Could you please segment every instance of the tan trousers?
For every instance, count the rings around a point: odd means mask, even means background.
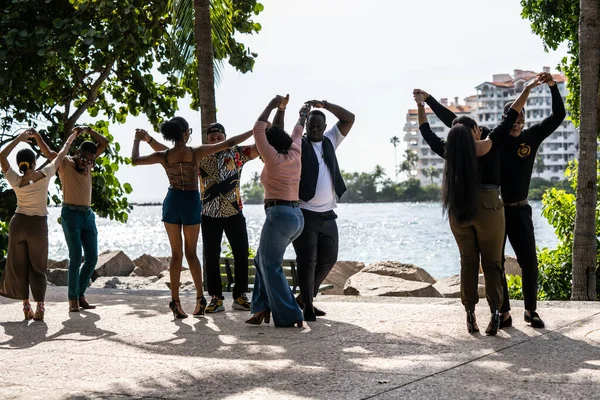
[[[14,214],[9,224],[9,238],[7,258],[2,281],[0,285],[0,295],[17,300],[29,300],[29,286],[36,302],[44,301],[47,284],[46,274],[48,251],[48,234],[47,217],[31,216],[20,214]]]
[[[486,297],[491,311],[499,310],[503,302],[502,267],[502,252],[505,229],[505,221],[503,201],[499,190],[487,189],[479,189],[480,201],[479,208],[475,217],[472,221],[460,223],[450,217],[450,226],[460,251],[461,261],[461,301],[467,310],[474,310],[479,300],[478,291],[478,282],[480,258],[485,279]]]

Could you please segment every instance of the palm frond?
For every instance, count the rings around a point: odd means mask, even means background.
[[[194,29],[194,0],[170,0],[169,5],[172,15],[171,65],[173,69],[193,79],[191,74],[186,73],[194,64],[196,47]],[[210,4],[211,8],[211,30],[213,46],[214,60],[215,82],[219,83],[222,75],[223,67],[223,60],[229,52],[229,39],[234,33],[232,22],[233,18],[233,5],[232,0],[211,0]],[[197,85],[192,86],[196,91]]]

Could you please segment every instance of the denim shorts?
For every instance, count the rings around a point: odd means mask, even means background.
[[[186,191],[169,188],[168,192],[163,202],[162,209],[162,221],[169,224],[188,225],[196,225],[201,223],[202,203],[200,197],[200,192],[197,190],[192,190]]]

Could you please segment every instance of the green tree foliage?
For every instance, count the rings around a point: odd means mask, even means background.
[[[98,159],[93,171],[94,183],[92,206],[99,216],[126,222],[130,208],[126,195],[133,190],[128,184],[121,184],[114,174],[121,165],[129,162],[119,155],[120,146],[109,133],[109,123],[123,123],[128,115],[145,114],[156,128],[165,116],[171,116],[177,108],[177,99],[186,93],[176,76],[169,74],[170,42],[168,27],[167,0],[124,0],[117,3],[107,0],[41,0],[37,1],[13,0],[4,4],[0,19],[0,100],[1,126],[0,147],[14,138],[20,127],[36,126],[51,148],[59,149],[71,130],[85,113],[96,119],[102,113],[106,120],[97,120],[93,127],[108,138],[111,144],[104,154]],[[158,81],[152,74],[157,70],[164,74],[164,81]]]
[[[542,178],[535,177],[531,179],[529,190],[528,198],[531,200],[542,200],[544,193],[549,189],[554,188],[566,191],[568,193],[574,194],[574,192],[569,181],[565,179],[557,182],[552,182]]]
[[[531,24],[532,31],[542,39],[545,50],[556,50],[562,43],[567,42],[569,56],[562,59],[558,69],[563,71],[568,79],[567,84],[569,91],[567,102],[570,113],[570,117],[575,126],[579,126],[580,112],[580,80],[579,57],[579,26],[580,4],[579,0],[521,0],[522,10],[522,17],[529,20]]]
[[[94,127],[111,141],[111,145],[97,163],[94,169],[93,207],[100,216],[126,221],[129,208],[125,195],[132,190],[128,184],[121,185],[114,174],[121,164],[128,162],[117,154],[120,148],[108,131],[109,122],[125,122],[126,116],[145,113],[156,128],[164,116],[172,115],[177,108],[177,99],[185,94],[176,77],[168,74],[169,42],[166,0],[124,0],[116,9],[113,1],[46,0],[42,1],[12,1],[5,8],[0,19],[0,83],[1,87],[0,106],[3,130],[2,145],[10,140],[19,127],[24,125],[44,127],[41,132],[52,149],[58,149],[76,123],[86,113],[95,118],[101,113],[108,119],[97,121]],[[151,73],[156,69],[166,74],[164,82],[158,82]]]
[[[401,164],[398,171],[405,173],[408,179],[412,179],[412,173],[415,169],[418,161],[418,156],[416,152],[409,149],[405,150],[405,160]]]
[[[250,204],[262,204],[264,197],[264,188],[260,182],[260,178],[259,174],[255,172],[252,177],[251,181],[246,183],[242,185],[242,196],[245,203]]]
[[[543,214],[554,228],[556,234],[559,239],[559,243],[556,249],[545,248],[538,251],[539,273],[539,298],[543,300],[567,300],[571,298],[572,259],[573,247],[573,233],[575,222],[576,207],[574,191],[577,185],[577,162],[571,162],[565,173],[571,185],[572,193],[554,188],[547,190],[543,197]],[[598,274],[600,263],[600,201],[596,208],[596,265]],[[598,177],[600,180],[600,163],[597,168]],[[599,285],[600,279],[596,279],[596,284]]]

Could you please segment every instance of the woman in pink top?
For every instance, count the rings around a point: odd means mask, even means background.
[[[303,216],[299,207],[298,194],[301,170],[301,139],[309,108],[305,106],[300,111],[300,116],[291,137],[279,127],[273,126],[267,130],[268,118],[273,110],[286,102],[282,96],[276,96],[263,111],[253,129],[256,145],[264,163],[261,180],[265,190],[264,204],[266,217],[261,234],[259,247],[255,258],[256,272],[255,284],[252,299],[252,311],[254,315],[246,322],[255,325],[270,321],[270,314],[272,310],[275,327],[303,326],[302,312],[296,302],[281,266],[286,247],[301,234],[304,224]]]

